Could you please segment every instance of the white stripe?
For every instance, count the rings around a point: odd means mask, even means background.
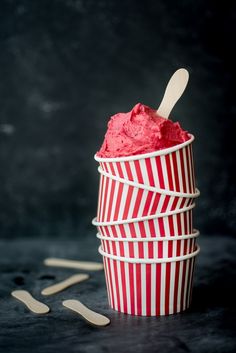
[[[124,256],[129,258],[130,256],[129,249],[129,245],[132,245],[127,242],[123,242],[124,250]]]
[[[176,210],[179,209],[183,199],[184,198],[180,197],[179,198],[176,205]]]
[[[117,165],[114,161],[112,164],[113,166],[114,172],[113,176],[114,175],[121,177],[119,174],[118,170]]]
[[[171,263],[170,264],[170,285],[169,302],[169,314],[172,314],[174,311],[174,290],[175,278],[176,264],[177,263],[173,262]]]
[[[185,224],[184,220],[187,215],[186,216],[186,211],[184,215],[184,213],[180,213],[181,225],[181,232],[182,234],[186,234],[185,225]]]
[[[181,170],[181,166],[180,155],[179,151],[176,151],[176,157],[177,165],[179,180],[180,191],[182,192],[184,191],[183,186],[182,174]]]
[[[124,177],[124,179],[129,180],[125,166],[125,163],[124,162],[120,162],[121,169],[123,173]]]
[[[104,214],[103,210],[104,212],[104,204],[105,192],[107,180],[107,178],[103,177],[104,178],[103,183],[102,197],[101,200],[101,209],[100,213],[102,221],[103,221],[102,216]]]
[[[148,194],[148,190],[143,190],[142,193],[141,201],[139,201],[138,216],[138,217],[142,217],[143,215],[145,205]]]
[[[166,161],[165,156],[161,156],[160,158],[161,166],[163,174],[165,189],[169,190],[169,182],[167,170]]]
[[[166,263],[161,263],[161,292],[160,309],[160,315],[165,315],[165,293],[166,271]]]
[[[162,194],[159,199],[159,201],[157,207],[157,213],[161,213],[161,212],[165,199],[166,196]]]
[[[173,203],[175,199],[175,196],[170,196],[167,207],[166,212],[167,210],[167,212],[171,210]]]
[[[157,194],[153,192],[152,195],[152,196],[149,206],[148,211],[148,215],[153,214],[151,212],[155,199]],[[155,211],[154,212],[155,214]]]
[[[110,261],[111,277],[111,282],[113,290],[114,300],[114,307],[116,311],[118,309],[117,300],[116,284],[115,280],[114,269],[114,261],[111,259],[107,260]]]
[[[134,244],[134,256],[135,258],[139,258],[139,251],[138,244],[136,241]]]
[[[143,184],[147,185],[151,185],[150,184],[147,171],[146,164],[144,159],[138,161],[140,165],[140,168],[143,179]]]
[[[120,251],[120,243],[118,242],[114,242],[115,244],[115,250],[117,254],[117,256],[121,256]]]
[[[156,219],[152,220],[152,221],[154,225],[155,233],[156,236],[160,236],[160,234],[159,221],[158,223],[159,219]]]
[[[129,161],[129,163],[131,171],[132,176],[134,181],[138,182],[138,179],[135,167],[134,161]]]
[[[127,237],[131,236],[130,228],[129,227],[129,223],[125,224],[123,224],[123,226],[125,234]]]
[[[173,161],[172,154],[170,154],[170,162],[172,175],[173,187],[174,191],[176,191],[176,186],[175,175]]]
[[[138,188],[134,187],[136,188],[133,188],[132,196],[130,202],[129,209],[127,217],[129,219],[134,217],[132,216],[134,211],[134,208],[136,204],[136,200],[138,191]]]
[[[112,174],[111,167],[110,168],[110,163],[106,163],[106,165],[107,169],[104,170],[108,170],[108,173],[111,174]]]
[[[172,251],[172,255],[173,257],[177,256],[177,241],[179,240],[174,240],[172,244],[173,244]]]
[[[154,186],[158,188],[160,188],[160,185],[158,176],[157,169],[156,165],[155,158],[150,158],[152,170],[154,181]]]
[[[183,267],[183,261],[180,261],[179,270],[178,287],[177,305],[177,312],[179,312],[181,308],[181,295],[182,283]]]
[[[148,237],[152,237],[151,236],[149,225],[149,222],[148,221],[144,221],[144,224],[145,234],[142,234],[143,237],[145,235],[148,239]]]
[[[163,217],[163,221],[164,227],[165,236],[170,236],[169,220],[169,218],[167,217]]]
[[[184,293],[183,308],[183,310],[185,310],[187,306],[187,297],[186,299],[187,291],[188,281],[189,265],[189,260],[190,259],[186,260],[186,271],[185,278]]]
[[[147,242],[145,243],[144,241],[143,246],[144,250],[143,248],[144,256],[144,258],[148,258],[148,253],[149,243]]]
[[[191,150],[189,145],[187,149],[188,151],[188,157],[189,173],[189,178],[191,190],[189,191],[194,192],[194,186],[192,177],[192,173],[191,160]]]
[[[146,316],[146,280],[147,282],[146,273],[146,264],[141,264],[141,298],[142,308],[141,312],[143,316]]]
[[[141,236],[140,229],[138,225],[138,222],[134,222],[136,223],[132,223],[134,224],[135,232],[136,234],[134,235],[138,238],[142,237]]]
[[[164,241],[162,242],[163,246],[163,256],[164,258],[168,257],[168,243],[170,242],[166,241]]]
[[[130,290],[130,286],[129,269],[129,265],[126,261],[124,264],[125,274],[126,291],[127,305],[127,313],[131,314],[131,307]]]
[[[122,238],[122,233],[121,235],[120,226],[119,225],[115,225],[116,232],[117,236],[117,238]]]
[[[183,148],[183,153],[184,169],[185,173],[186,187],[186,191],[184,192],[190,193],[191,191],[190,192],[189,178],[187,164],[186,149],[187,148]]]
[[[115,181],[115,185],[113,197],[111,209],[110,219],[111,221],[114,220],[114,215],[117,202],[117,197],[119,186],[119,182]]]
[[[156,264],[151,264],[151,315],[154,316],[156,315],[156,283]]]
[[[118,215],[118,219],[122,219],[126,203],[127,197],[128,187],[130,187],[126,184],[125,183],[123,187],[123,191],[122,193],[120,205]]]
[[[120,309],[122,313],[124,311],[123,294],[123,289],[121,277],[121,270],[120,261],[117,261],[117,272],[119,292],[120,300]]]
[[[107,221],[108,210],[109,208],[109,203],[111,195],[111,189],[112,179],[108,179],[108,185],[107,194],[105,196],[106,204],[104,216],[104,220]]]

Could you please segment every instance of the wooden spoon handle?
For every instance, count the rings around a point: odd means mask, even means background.
[[[104,316],[89,309],[79,301],[77,300],[66,300],[61,304],[71,310],[76,312],[81,316],[87,321],[93,325],[98,326],[106,326],[110,323],[110,319]]]
[[[103,264],[101,263],[94,262],[80,261],[76,261],[63,259],[53,258],[48,258],[44,260],[44,264],[47,266],[62,267],[67,268],[71,268],[84,270],[93,271],[102,270],[103,268]]]
[[[168,119],[169,115],[176,103],[182,95],[187,85],[189,77],[189,72],[185,69],[181,68],[174,73],[169,81],[165,91],[164,96],[160,105],[157,111],[157,114],[162,117]]]
[[[81,282],[88,279],[89,277],[89,275],[85,274],[77,274],[70,277],[65,280],[53,285],[46,288],[42,290],[41,294],[46,295],[50,295],[55,294],[73,285]]]
[[[49,312],[50,310],[48,306],[40,302],[34,298],[32,296],[28,291],[22,290],[16,290],[12,292],[11,291],[11,295],[22,302],[33,312],[39,314],[45,314]]]

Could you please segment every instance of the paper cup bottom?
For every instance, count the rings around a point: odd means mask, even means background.
[[[154,263],[139,263],[116,260],[109,257],[103,256],[106,282],[109,304],[113,310],[128,314],[143,316],[158,316],[174,314],[185,310],[189,308],[191,301],[192,293],[193,277],[196,255],[183,260],[170,262]]]

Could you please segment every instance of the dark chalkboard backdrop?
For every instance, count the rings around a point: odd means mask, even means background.
[[[222,3],[209,0],[187,1],[148,1],[42,0],[36,1],[26,0],[18,1],[2,0],[0,6],[0,237],[6,237],[55,235],[61,237],[86,235],[86,231],[93,231],[90,222],[96,211],[98,181],[97,166],[92,157],[102,142],[109,116],[117,112],[130,110],[138,101],[156,108],[162,97],[165,86],[172,73],[179,67],[186,67],[190,72],[190,81],[187,91],[172,113],[172,120],[179,120],[184,128],[192,132],[197,138],[194,146],[197,181],[201,194],[195,214],[195,225],[206,233],[234,233],[236,224],[235,149],[235,111],[235,31],[236,9],[235,2],[230,1]]]

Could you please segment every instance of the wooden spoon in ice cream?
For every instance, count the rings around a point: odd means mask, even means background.
[[[189,77],[189,74],[187,70],[183,68],[181,68],[174,73],[170,79],[167,86],[161,103],[157,111],[157,114],[162,117],[168,119],[169,116],[172,110],[176,103],[182,95],[187,85]]]

